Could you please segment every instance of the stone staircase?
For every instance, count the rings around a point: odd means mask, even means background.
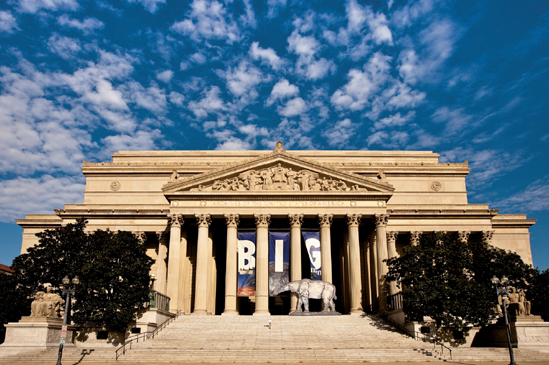
[[[422,362],[451,360],[447,350],[442,354],[439,347],[434,349],[433,344],[414,340],[401,334],[377,317],[341,316],[319,317],[272,316],[268,317],[240,316],[181,316],[154,338],[137,344],[132,344],[132,348],[119,358],[118,362],[132,362],[149,363],[162,362],[249,363],[258,362],[265,363],[334,362],[364,362],[413,361]],[[507,349],[460,348],[451,350],[453,361],[509,361]],[[80,348],[65,348],[62,364],[72,364],[90,362],[103,363],[116,361],[114,350],[97,348],[89,354],[83,356]],[[57,349],[0,357],[0,363],[7,364],[22,362],[53,362],[57,356]],[[516,348],[516,361],[545,361],[548,354]]]

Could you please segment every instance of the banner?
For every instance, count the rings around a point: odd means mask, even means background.
[[[302,233],[305,244],[306,249],[309,256],[311,269],[310,280],[321,280],[321,254],[319,236],[319,232],[304,232]]]
[[[242,297],[255,296],[255,275],[256,259],[255,255],[256,249],[256,233],[238,233],[238,286],[237,295]]]
[[[273,296],[272,291],[289,282],[290,237],[290,233],[269,233],[269,296]]]

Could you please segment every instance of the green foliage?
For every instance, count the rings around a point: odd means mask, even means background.
[[[544,321],[549,321],[549,269],[547,269],[542,272],[537,274],[533,279],[531,284],[529,293],[527,295],[532,304],[532,314],[541,315]]]
[[[73,321],[80,326],[87,322],[92,322],[96,325],[111,330],[125,330],[128,325],[135,320],[137,312],[143,308],[149,297],[150,270],[153,260],[146,255],[146,250],[130,232],[119,231],[117,232],[98,230],[88,234],[84,231],[86,223],[85,219],[79,219],[76,223],[52,230],[47,230],[36,235],[40,238],[39,244],[29,249],[27,253],[14,259],[13,269],[16,270],[19,286],[25,293],[34,292],[41,289],[42,284],[47,283],[57,286],[65,276],[72,278],[78,275],[80,282],[76,291],[76,302],[73,307]]]
[[[495,275],[501,278],[504,274],[511,279],[517,288],[524,288],[535,273],[531,267],[523,263],[518,255],[488,245],[473,237],[468,243],[461,242],[456,234],[446,234],[437,232],[422,235],[419,245],[405,248],[403,257],[388,260],[389,271],[386,277],[388,281],[396,280],[401,288],[404,298],[404,311],[409,318],[414,319],[429,316],[435,320],[438,326],[463,327],[470,325],[486,325],[495,314],[496,295],[490,279]]]

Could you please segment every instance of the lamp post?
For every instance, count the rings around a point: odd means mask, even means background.
[[[62,328],[59,349],[58,354],[57,365],[62,365],[61,363],[63,348],[65,343],[67,330],[67,325],[69,308],[70,298],[72,294],[74,297],[76,286],[80,283],[78,278],[76,275],[72,280],[73,285],[69,286],[70,280],[66,275],[62,281],[63,285],[61,288],[62,294],[67,296],[66,297],[65,309]]]
[[[149,307],[152,308],[156,308],[155,294],[154,289],[154,283],[156,279],[154,274],[152,274],[151,277],[151,281],[150,298]]]
[[[510,328],[508,320],[506,305],[506,300],[509,293],[508,288],[509,280],[507,277],[503,276],[501,280],[495,276],[491,280],[496,287],[497,295],[502,297],[502,309],[506,327],[507,339],[510,357],[510,365],[518,365],[515,363],[511,339]]]

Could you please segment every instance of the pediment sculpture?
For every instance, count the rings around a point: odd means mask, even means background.
[[[366,188],[356,185],[350,185],[341,179],[335,180],[328,176],[321,177],[319,173],[304,169],[298,171],[294,170],[290,167],[285,167],[280,162],[275,166],[260,169],[251,169],[243,172],[236,176],[213,181],[213,183],[206,185],[199,185],[189,191],[340,191],[366,191]]]

